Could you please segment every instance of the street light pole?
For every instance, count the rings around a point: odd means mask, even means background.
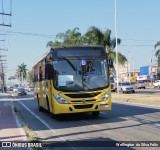
[[[117,45],[118,47],[117,38],[117,15],[116,8],[117,10],[116,6],[117,8],[116,4],[116,0],[114,0],[114,6],[115,8],[114,9],[115,13],[114,11],[115,15],[115,31],[116,45],[116,71],[117,85],[117,92],[119,95],[119,74],[118,61],[118,49]]]

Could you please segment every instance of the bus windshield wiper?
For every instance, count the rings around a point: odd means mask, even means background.
[[[75,72],[77,70],[75,66],[72,64],[70,60],[65,57],[60,57],[63,58],[65,61],[66,59],[66,61],[71,67]]]

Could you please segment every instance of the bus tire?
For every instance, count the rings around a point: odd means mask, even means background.
[[[50,109],[49,105],[48,96],[46,95],[47,108],[47,110],[50,114]]]
[[[93,111],[92,113],[92,117],[95,118],[99,117],[99,113],[101,112],[97,111]]]

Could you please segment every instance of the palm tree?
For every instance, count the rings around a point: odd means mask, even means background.
[[[56,38],[60,40],[61,41],[57,41],[57,40],[54,42],[50,41],[47,43],[47,47],[51,47],[61,45],[101,45],[105,46],[106,51],[109,55],[110,59],[111,58],[114,62],[116,57],[116,53],[114,50],[116,46],[116,40],[114,37],[112,40],[111,35],[111,30],[108,29],[104,32],[103,32],[99,29],[98,28],[93,26],[94,27],[90,27],[86,33],[82,36],[77,27],[72,30],[68,29],[65,33],[61,33],[57,34]],[[122,66],[127,61],[126,57],[123,54],[119,53],[118,54],[119,62]],[[120,44],[121,42],[121,40],[119,39],[117,39],[117,43]]]
[[[158,49],[155,54],[155,55],[158,59],[158,66],[160,66],[160,49]],[[155,49],[158,47],[160,47],[160,41],[158,41],[155,45]]]
[[[84,44],[95,45],[101,45],[105,46],[106,51],[109,55],[109,56],[113,61],[117,60],[115,59],[116,57],[116,52],[114,50],[116,46],[116,40],[114,37],[112,40],[111,35],[111,30],[108,29],[104,32],[103,32],[99,29],[96,27],[90,27],[86,33],[85,32],[84,39],[86,39],[86,43]],[[121,65],[125,65],[124,64],[127,60],[125,56],[123,54],[119,53],[118,54],[118,60]],[[121,39],[117,39],[117,43],[119,44],[121,43]]]
[[[62,45],[61,42],[60,42],[56,40],[55,42],[51,41],[48,42],[46,46],[46,47],[50,47],[50,48],[54,46],[58,46]]]
[[[33,83],[32,78],[33,80],[33,71],[31,70],[32,71],[28,71],[27,76],[27,80],[29,84],[32,84]]]
[[[65,33],[61,33],[57,34],[56,38],[58,38],[63,41],[62,44],[67,45],[78,45],[82,44],[81,33],[79,32],[79,28],[75,27],[77,28],[75,28],[72,30],[68,29]]]
[[[82,37],[80,31],[79,33],[79,28],[75,27],[77,28],[75,28],[72,30],[68,29],[65,33],[60,33],[56,35],[56,38],[59,39],[54,42],[50,41],[49,41],[46,46],[49,47],[64,45],[80,45],[84,42],[82,42]],[[58,41],[59,40],[61,41]]]
[[[102,31],[95,27],[90,27],[83,37],[83,40],[85,44],[92,45],[103,45],[104,43],[104,33],[103,35]]]
[[[24,62],[20,65],[18,65],[18,68],[16,72],[16,75],[21,84],[22,84],[25,79],[26,79],[27,75],[27,70],[29,69],[26,69],[27,64],[26,66],[24,63]]]

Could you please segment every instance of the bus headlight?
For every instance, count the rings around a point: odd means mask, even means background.
[[[56,94],[53,95],[54,97],[59,103],[64,104],[68,104],[68,101],[66,100],[62,97]]]
[[[109,96],[110,98],[111,93],[110,92],[106,92],[100,99],[99,101],[101,102],[102,101],[108,100]]]

